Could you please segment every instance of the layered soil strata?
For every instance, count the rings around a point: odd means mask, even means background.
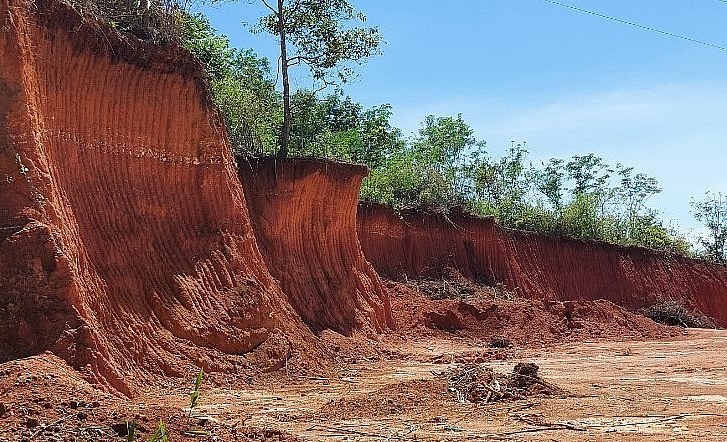
[[[314,332],[329,329],[348,336],[354,331],[369,329],[380,331],[393,326],[388,296],[372,266],[365,260],[360,248],[356,231],[356,217],[359,187],[368,170],[363,166],[312,159],[285,159],[268,158],[240,161],[240,175],[243,182],[256,237],[265,261],[273,276],[279,280],[290,303]]]
[[[714,318],[720,326],[727,326],[727,267],[636,247],[624,247],[596,242],[579,241],[505,229],[497,225],[493,219],[483,219],[460,213],[445,215],[434,213],[408,212],[398,213],[386,206],[366,203],[359,206],[357,223],[359,236],[364,254],[381,276],[393,279],[440,277],[449,269],[455,269],[464,276],[492,285],[500,285],[519,296],[543,300],[567,301],[604,299],[630,309],[639,309],[664,300],[674,300]]]
[[[295,346],[303,348],[312,336],[290,306],[259,253],[221,118],[209,99],[201,64],[186,51],[175,46],[159,46],[119,34],[92,18],[84,17],[68,5],[50,0],[0,0],[0,314],[0,362],[49,350],[83,372],[89,380],[132,394],[136,387],[164,375],[187,375],[198,366],[211,371],[234,371],[250,365],[251,361],[266,367],[280,366]]]

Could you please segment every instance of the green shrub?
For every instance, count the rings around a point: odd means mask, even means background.
[[[130,33],[141,39],[162,42],[175,41],[179,39],[182,28],[184,13],[188,6],[188,2],[182,3],[178,0],[141,0],[137,1],[121,0],[70,0],[71,4],[78,10],[100,18],[121,32]]]

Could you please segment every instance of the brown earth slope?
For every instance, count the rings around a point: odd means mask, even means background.
[[[49,0],[0,0],[0,315],[0,362],[51,350],[93,380],[132,394],[135,387],[162,375],[186,375],[198,365],[208,370],[234,371],[256,360],[266,367],[286,357],[291,345],[311,336],[268,271],[256,245],[244,198],[219,114],[210,104],[199,64],[190,54],[176,47],[163,47],[121,36],[94,20],[82,17],[69,6]],[[261,356],[240,356],[254,350]]]
[[[309,327],[317,332],[328,328],[348,336],[352,331],[372,325],[378,331],[393,326],[388,296],[374,270],[362,254],[356,233],[356,214],[360,182],[367,173],[367,167],[312,159],[279,159],[269,158],[240,163],[240,170],[256,236],[263,256],[273,276],[279,279],[290,302]]]
[[[527,298],[564,301],[605,299],[627,308],[638,309],[663,300],[675,300],[711,316],[722,326],[727,326],[727,267],[676,256],[667,255],[640,248],[615,246],[603,243],[578,241],[503,229],[490,220],[454,213],[446,217],[439,214],[406,212],[400,215],[389,207],[373,204],[361,204],[359,208],[357,221],[361,245],[365,255],[380,275],[392,279],[438,277],[448,268],[455,269],[464,276],[493,285],[502,284],[509,290]]]

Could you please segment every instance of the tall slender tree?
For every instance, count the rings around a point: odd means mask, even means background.
[[[381,37],[376,27],[345,26],[351,22],[365,22],[366,18],[364,14],[358,11],[346,0],[274,0],[259,0],[271,13],[262,17],[254,32],[267,32],[277,37],[279,44],[280,54],[278,66],[281,74],[283,94],[283,121],[279,139],[279,156],[287,156],[291,129],[291,114],[289,68],[300,65],[307,65],[315,81],[321,82],[323,88],[330,85],[344,83],[355,74],[349,62],[359,63],[380,51]]]

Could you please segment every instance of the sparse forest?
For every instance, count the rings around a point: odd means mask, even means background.
[[[661,191],[657,180],[627,165],[609,163],[592,153],[566,158],[554,158],[539,164],[531,161],[526,143],[513,143],[509,146],[488,146],[485,141],[476,139],[472,129],[462,116],[424,116],[418,133],[407,136],[391,124],[392,108],[387,103],[367,109],[337,89],[326,94],[302,89],[290,93],[291,121],[286,153],[293,156],[314,156],[366,164],[372,169],[361,190],[362,199],[389,204],[397,208],[423,208],[445,212],[454,207],[461,207],[476,215],[493,216],[504,226],[582,239],[591,239],[626,245],[637,245],[669,252],[689,255],[693,253],[689,242],[673,227],[663,222],[658,213],[648,206],[648,199]],[[184,44],[206,64],[216,100],[224,116],[233,147],[237,155],[271,155],[279,152],[284,112],[283,96],[276,89],[275,74],[269,61],[256,55],[251,49],[240,50],[232,47],[228,38],[215,32],[205,16],[188,15],[183,34]]]

